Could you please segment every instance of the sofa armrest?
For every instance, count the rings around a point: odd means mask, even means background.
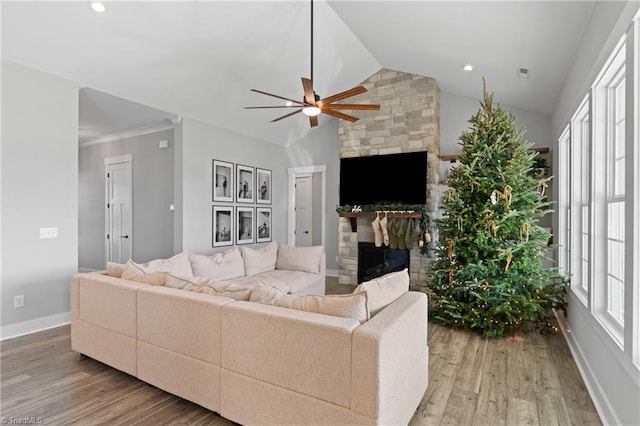
[[[407,424],[417,407],[427,387],[428,352],[427,339],[427,297],[423,292],[407,292],[353,332],[352,410],[360,414],[376,419],[383,424]]]

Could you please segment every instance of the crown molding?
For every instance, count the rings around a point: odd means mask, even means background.
[[[174,128],[174,123],[171,121],[164,120],[160,122],[154,123],[150,125],[102,136],[98,138],[88,141],[79,143],[80,148],[111,142],[144,135]]]

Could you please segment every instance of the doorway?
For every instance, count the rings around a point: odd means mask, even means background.
[[[106,199],[105,212],[105,250],[107,262],[123,263],[132,257],[133,236],[132,231],[132,155],[105,158],[105,195]]]
[[[288,224],[288,246],[300,246],[325,245],[326,205],[326,166],[315,166],[292,168],[288,169],[289,193]]]

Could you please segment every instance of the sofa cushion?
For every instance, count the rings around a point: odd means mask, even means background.
[[[242,256],[244,260],[245,275],[250,276],[275,269],[278,249],[277,243],[274,241],[259,249],[253,249],[246,247],[242,247]]]
[[[127,280],[159,286],[164,286],[165,284],[166,272],[151,272],[142,267],[131,260],[129,260],[124,267],[120,278]]]
[[[298,296],[288,295],[273,287],[262,284],[258,284],[252,289],[249,301],[253,302],[299,310],[333,316],[356,319],[362,323],[369,319],[369,313],[367,307],[367,292],[362,292],[344,295],[336,295],[318,296],[314,295]]]
[[[367,301],[369,312],[373,316],[400,297],[405,293],[409,291],[409,277],[408,270],[405,268],[404,270],[387,274],[369,281],[364,282],[357,287],[354,293],[367,292]]]
[[[264,272],[257,275],[253,278],[259,278],[263,282],[279,289],[285,293],[298,293],[307,288],[313,285],[320,279],[325,281],[325,277],[318,274],[312,274],[307,272],[284,270],[277,270]]]
[[[215,254],[211,256],[194,254],[190,254],[189,257],[194,276],[202,276],[221,280],[237,278],[245,275],[244,262],[239,249],[235,246],[223,252]]]
[[[199,293],[209,294],[227,297],[237,300],[249,300],[249,298],[252,287],[231,282],[204,277],[195,277],[189,278],[176,276],[171,274],[167,274],[166,279],[166,286],[169,287],[191,291]]]
[[[112,262],[107,262],[107,275],[118,278],[121,278],[123,270],[124,270],[125,264],[123,264]]]
[[[284,293],[288,293],[292,292],[290,284],[294,284],[284,280],[272,274],[278,271],[274,270],[261,273],[256,275],[237,278],[232,280],[233,283],[250,287],[252,288],[256,285],[261,283],[269,286],[274,287],[280,290]]]
[[[278,249],[275,269],[315,273],[319,273],[321,260],[324,250],[324,246],[298,247],[294,247],[282,245]]]

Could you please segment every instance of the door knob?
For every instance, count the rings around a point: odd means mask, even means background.
[[[122,238],[127,239],[130,237],[128,235],[124,235],[119,238]]]
[[[310,231],[305,231],[305,234],[308,234],[309,232]]]

